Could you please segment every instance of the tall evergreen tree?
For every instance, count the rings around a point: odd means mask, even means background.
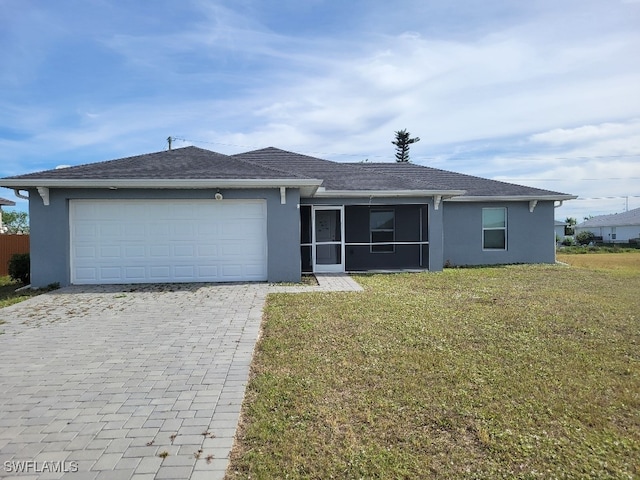
[[[395,132],[396,137],[394,142],[390,142],[396,146],[396,155],[395,153],[396,162],[409,162],[409,151],[410,145],[419,141],[420,141],[420,137],[410,138],[410,133],[405,129]]]

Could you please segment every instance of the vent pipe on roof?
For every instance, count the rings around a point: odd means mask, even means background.
[[[171,136],[170,135],[167,139],[168,145],[168,150],[171,151],[172,149],[172,140],[173,140]]]

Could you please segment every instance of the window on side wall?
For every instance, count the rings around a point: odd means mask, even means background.
[[[483,243],[483,250],[506,250],[507,246],[507,208],[482,208],[482,215]]]
[[[395,248],[393,243],[395,238],[395,211],[392,209],[386,209],[382,210],[370,210],[370,240],[371,244],[370,249],[370,253],[393,253]]]

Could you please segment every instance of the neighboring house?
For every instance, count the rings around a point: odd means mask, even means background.
[[[570,225],[569,224],[565,222],[557,220],[555,220],[554,223],[554,231],[556,240],[562,241],[567,235],[566,234],[566,227]]]
[[[576,225],[576,234],[585,231],[591,232],[597,237],[601,237],[603,242],[608,243],[628,243],[630,239],[635,239],[640,238],[640,207],[623,213],[596,216]]]
[[[0,180],[2,186],[28,191],[31,225],[32,284],[36,287],[59,281],[60,285],[106,283],[252,281],[299,281],[302,273],[415,269],[441,270],[443,266],[555,262],[554,205],[575,196],[450,172],[408,163],[339,163],[272,148],[228,156],[194,147],[188,147],[133,157],[11,177]]]
[[[2,218],[2,206],[15,206],[15,202],[12,201],[4,198],[0,197],[0,233],[5,233],[6,229],[7,228],[3,225]]]

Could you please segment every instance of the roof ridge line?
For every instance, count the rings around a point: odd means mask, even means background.
[[[269,170],[274,172],[281,173],[289,175],[295,175],[296,178],[313,179],[315,178],[295,172],[288,172],[281,169],[266,165],[264,165],[258,162],[249,160],[242,158],[237,158],[240,156],[250,152],[244,152],[242,153],[230,155],[230,158],[233,158],[238,161],[255,166]],[[267,148],[251,151],[253,152],[263,150]],[[294,153],[293,151],[288,153]],[[267,147],[270,148],[275,148],[273,147]]]

